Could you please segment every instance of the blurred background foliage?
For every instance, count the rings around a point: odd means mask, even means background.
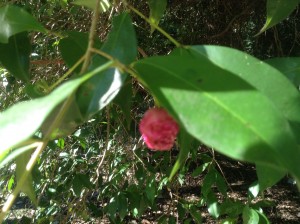
[[[198,173],[204,176],[207,167],[212,167],[207,174],[222,177],[219,170],[213,150],[202,148],[199,143],[195,143],[195,150],[182,169],[173,185],[165,188],[167,178],[174,163],[178,150],[166,153],[156,153],[146,150],[140,150],[138,123],[144,111],[153,105],[153,99],[134,81],[133,106],[131,110],[132,121],[130,129],[126,128],[125,117],[117,106],[113,104],[85,124],[80,126],[71,136],[51,142],[34,170],[35,189],[41,206],[35,211],[32,206],[27,207],[28,215],[12,213],[19,218],[23,216],[21,223],[29,217],[36,223],[48,223],[56,221],[56,223],[73,223],[77,220],[93,221],[92,218],[105,217],[115,223],[130,219],[128,215],[139,220],[150,207],[154,210],[153,219],[163,223],[168,219],[170,224],[176,217],[172,215],[176,207],[182,219],[198,222],[201,218],[197,217],[196,210],[203,206],[203,201],[190,201],[179,196],[177,204],[170,204],[165,208],[160,208],[155,202],[165,195],[176,197],[178,186],[195,184],[195,181],[186,179],[186,172],[194,172],[189,178],[196,177]],[[286,20],[258,36],[255,36],[264,24],[266,16],[266,1],[256,0],[184,0],[169,0],[166,12],[160,22],[160,26],[182,44],[189,45],[211,44],[227,46],[244,51],[262,60],[275,57],[300,56],[300,13],[297,8]],[[2,0],[0,6],[10,3],[25,8],[48,29],[63,36],[65,31],[89,32],[92,11],[66,0]],[[32,76],[31,83],[42,91],[55,82],[68,69],[62,59],[58,46],[60,39],[55,35],[46,35],[38,33],[30,33],[32,48],[30,72]],[[138,16],[132,13],[137,35],[140,57],[168,54],[174,47],[172,43],[157,31],[150,35],[150,26]],[[15,79],[4,69],[0,67],[0,112],[13,104],[30,98],[23,83]],[[104,41],[111,27],[112,16],[126,9],[116,0],[114,7],[101,14],[97,27],[97,34],[100,40]],[[10,192],[15,184],[14,163],[1,170],[0,187],[2,196]],[[131,0],[130,3],[145,15],[149,15],[149,8],[146,1]],[[224,201],[226,197],[225,179],[221,178],[212,180],[208,176],[207,181],[216,182]],[[206,192],[198,192],[204,197],[210,195],[210,190]],[[1,205],[5,198],[1,196]],[[201,152],[201,160],[197,155]],[[212,216],[218,216],[212,212]]]

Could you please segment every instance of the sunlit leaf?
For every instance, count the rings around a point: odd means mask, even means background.
[[[245,206],[243,212],[243,223],[246,224],[258,224],[259,222],[259,216],[257,212],[253,209],[248,207],[249,206]]]
[[[74,4],[87,7],[88,8],[94,10],[96,7],[96,2],[98,1],[94,0],[76,0],[72,3]],[[100,0],[99,10],[102,12],[106,12],[111,6],[111,4],[109,0]]]
[[[139,79],[154,95],[160,102],[174,116],[189,133],[200,141],[233,158],[277,167],[283,170],[287,169],[296,176],[300,176],[299,159],[300,155],[295,138],[286,119],[282,113],[286,114],[293,119],[299,119],[299,114],[294,113],[300,103],[295,100],[299,93],[294,94],[295,87],[282,75],[276,76],[276,70],[268,65],[261,62],[255,63],[250,63],[248,55],[244,54],[242,60],[239,56],[238,51],[226,48],[227,54],[219,54],[219,47],[204,47],[195,47],[191,50],[182,50],[182,54],[173,54],[169,56],[148,58],[135,63],[134,67],[138,72]],[[266,89],[268,78],[262,78],[262,74],[268,74],[272,77],[270,82],[276,84]],[[287,98],[285,94],[295,96],[292,100]],[[269,99],[278,94],[279,99]],[[282,102],[288,102],[288,106],[283,107]],[[255,75],[260,73],[261,77],[257,80]],[[209,60],[215,52],[214,60]],[[246,74],[253,76],[246,79]],[[239,68],[244,64],[242,72]],[[279,80],[283,81],[279,86]],[[232,65],[226,64],[230,61]],[[277,92],[281,92],[282,96]]]
[[[267,18],[265,24],[261,30],[260,30],[259,34],[263,32],[277,24],[287,17],[288,17],[290,13],[294,10],[299,3],[300,1],[298,0],[267,0]]]

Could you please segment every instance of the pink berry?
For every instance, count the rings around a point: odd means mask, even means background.
[[[168,113],[165,109],[159,108],[152,108],[147,111],[140,122],[139,128],[142,135],[142,137],[148,148],[155,150],[166,151],[171,149],[173,145],[179,130],[179,127],[177,123]]]

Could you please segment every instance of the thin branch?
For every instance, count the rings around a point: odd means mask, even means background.
[[[183,45],[181,44],[171,36],[164,30],[152,21],[142,14],[142,13],[132,6],[125,1],[124,1],[128,8],[131,10],[143,19],[157,30],[173,43],[176,47],[180,47]]]
[[[85,60],[81,70],[81,74],[85,72],[87,69],[89,65],[91,56],[91,50],[93,47],[94,43],[94,39],[96,32],[96,28],[98,20],[99,14],[100,0],[97,0],[96,2],[96,6],[94,12],[90,29],[89,37],[89,41],[87,50],[85,54]]]

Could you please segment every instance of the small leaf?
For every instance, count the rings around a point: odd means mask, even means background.
[[[25,172],[29,172],[26,168],[28,162],[31,156],[32,152],[33,151],[26,151],[21,155],[16,158],[16,176],[17,182],[19,182]],[[20,189],[21,191],[27,195],[34,204],[35,205],[37,206],[37,201],[35,193],[33,186],[33,182],[32,175],[33,174],[29,173],[26,179]]]
[[[121,221],[124,219],[127,214],[128,210],[127,208],[129,207],[127,206],[128,204],[126,196],[122,193],[121,192],[118,196],[118,206],[119,214]]]
[[[29,70],[29,58],[31,50],[31,45],[28,37],[27,32],[22,32],[10,37],[8,43],[2,44],[4,43],[0,43],[0,61],[1,63],[14,77],[19,79],[27,83],[30,79]]]
[[[191,148],[191,142],[195,139],[187,133],[184,129],[185,128],[181,128],[179,135],[180,151],[176,161],[173,167],[169,177],[169,181],[171,181],[179,169],[183,166],[187,159]]]
[[[155,178],[154,176],[150,176],[146,184],[146,188],[145,189],[146,195],[149,200],[151,204],[152,205],[153,205],[157,191],[156,190],[157,188],[155,184]]]
[[[87,7],[88,8],[94,10],[96,7],[96,0],[74,0],[76,1],[72,2],[74,4]],[[100,3],[99,8],[100,12],[106,12],[111,6],[111,4],[109,0],[101,0]]]
[[[28,13],[28,12],[21,8],[11,5],[7,5],[4,7],[0,8],[0,43],[8,43],[8,38],[18,33],[26,31],[33,31],[46,32],[47,30]]]
[[[259,216],[255,209],[250,208],[247,206],[245,206],[243,212],[243,224],[258,224],[259,222]]]
[[[73,190],[76,196],[80,196],[81,193],[84,187],[91,189],[93,186],[89,179],[89,176],[86,174],[76,174],[73,180],[72,185]]]
[[[207,203],[208,211],[211,216],[215,218],[218,218],[220,215],[220,208],[216,197],[213,192],[210,192],[207,196]]]
[[[209,165],[210,164],[212,163],[205,163],[201,165],[194,170],[192,174],[192,177],[195,177],[203,173],[204,170],[205,172],[205,170]]]
[[[270,28],[274,26],[290,15],[291,12],[296,8],[300,1],[298,0],[267,0],[267,17],[265,25],[263,27],[258,34],[260,34]]]
[[[260,186],[257,181],[253,183],[253,185],[252,183],[248,189],[248,191],[250,194],[252,198],[258,197],[256,196],[259,194],[260,190]]]
[[[166,9],[167,4],[167,0],[148,0],[148,2],[150,9],[150,15],[149,17],[150,21],[157,25],[159,24],[159,22],[164,14]],[[151,35],[154,31],[155,29],[152,25],[151,28]]]
[[[269,166],[265,166],[260,164],[257,164],[256,167],[256,171],[258,179],[259,186],[259,190],[262,192],[266,189],[273,186],[274,185],[286,175],[287,173],[285,170],[279,169],[276,167]]]

